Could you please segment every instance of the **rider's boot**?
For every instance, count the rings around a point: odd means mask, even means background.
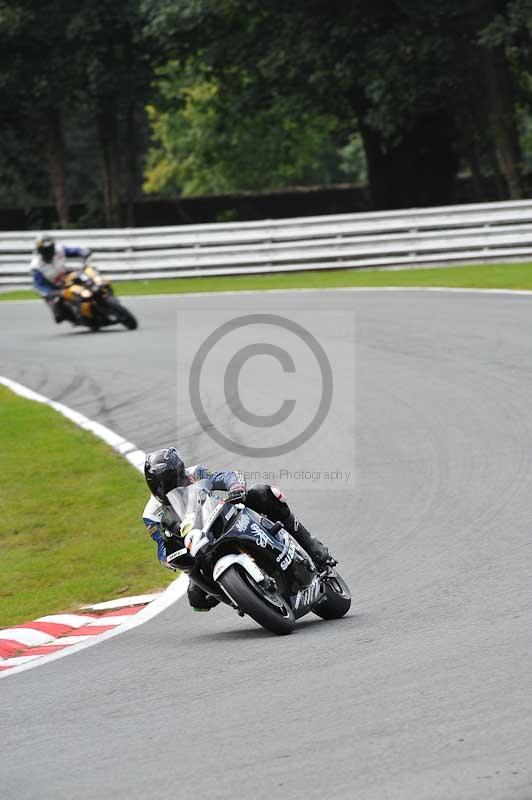
[[[283,522],[284,527],[309,554],[319,570],[326,566],[331,557],[327,547],[316,537],[312,537],[310,533],[302,524],[292,512]]]
[[[62,301],[60,297],[54,297],[47,301],[47,302],[52,312],[54,319],[57,324],[61,323],[65,318],[64,309]]]
[[[220,601],[216,598],[206,593],[197,585],[190,581],[187,592],[188,600],[190,605],[194,611],[205,612],[209,611],[214,607],[218,605]]]

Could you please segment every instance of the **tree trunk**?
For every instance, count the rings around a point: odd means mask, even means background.
[[[118,122],[116,110],[110,106],[104,106],[97,115],[97,124],[103,160],[104,172],[104,198],[106,222],[108,227],[119,227],[121,223],[120,192],[120,169],[118,135]]]
[[[511,76],[504,52],[501,47],[485,49],[484,56],[485,76],[487,88],[487,98],[489,105],[489,115],[496,161],[507,185],[508,195],[511,199],[520,199],[524,197],[521,176],[521,156],[515,119],[514,102],[514,94]]]
[[[127,123],[127,183],[126,189],[127,205],[127,226],[134,227],[135,223],[135,211],[134,207],[136,190],[137,172],[137,152],[136,129],[136,110],[133,98],[128,104],[126,125]]]
[[[51,108],[45,113],[46,149],[51,184],[60,227],[67,228],[69,220],[69,211],[66,196],[65,163],[65,150],[63,128],[61,113],[57,108]]]
[[[471,65],[468,74],[470,89],[474,104],[480,112],[479,126],[485,137],[486,155],[494,174],[499,199],[518,199],[523,197],[521,157],[515,115],[515,89],[512,75],[506,56],[504,45],[494,41],[492,45],[478,43],[478,35],[500,14],[505,12],[506,0],[474,0],[471,5],[467,26],[469,38],[472,45],[470,52]]]
[[[453,148],[452,132],[449,116],[444,112],[435,112],[417,118],[398,144],[388,145],[378,131],[362,123],[361,130],[366,154],[372,206],[375,210],[421,206],[445,205],[452,202],[453,187],[459,163]]]

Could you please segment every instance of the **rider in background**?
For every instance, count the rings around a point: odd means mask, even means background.
[[[48,234],[43,234],[37,237],[35,245],[35,252],[30,265],[34,285],[52,311],[55,321],[59,323],[66,319],[71,319],[72,313],[62,298],[62,291],[66,274],[70,271],[65,263],[67,258],[81,258],[86,259],[90,256],[92,251],[88,248],[74,247],[69,247],[56,243],[53,237]]]
[[[162,565],[174,569],[166,557],[184,548],[184,543],[180,533],[180,521],[166,496],[171,490],[188,486],[199,480],[207,481],[211,490],[228,492],[227,499],[231,502],[242,502],[249,508],[267,517],[273,522],[281,521],[283,526],[309,554],[318,567],[324,566],[330,558],[328,550],[318,539],[312,536],[291,511],[282,492],[278,487],[265,484],[256,484],[247,489],[243,476],[235,471],[214,472],[202,465],[186,468],[182,458],[176,449],[172,447],[147,453],[144,472],[151,496],[143,511],[143,521],[157,547],[158,557]],[[206,611],[218,604],[219,600],[205,593],[199,586],[190,583],[188,590],[189,603],[196,611]],[[191,555],[185,555],[174,562],[184,572],[189,572],[194,563]]]

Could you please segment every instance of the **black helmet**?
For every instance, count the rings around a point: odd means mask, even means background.
[[[46,263],[51,263],[55,254],[55,240],[48,234],[43,234],[36,239],[36,249]]]
[[[163,503],[166,501],[166,494],[173,489],[184,486],[187,482],[184,463],[180,455],[176,449],[172,448],[158,450],[147,454],[145,463],[144,472],[147,484],[151,492],[157,499]]]

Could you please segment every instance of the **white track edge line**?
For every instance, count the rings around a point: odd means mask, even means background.
[[[67,645],[65,650],[41,656],[36,656],[33,662],[17,666],[0,673],[0,679],[44,664],[75,653],[93,646],[103,641],[114,637],[143,624],[163,611],[179,599],[186,591],[188,584],[188,576],[184,574],[172,582],[162,594],[143,609],[115,629],[94,636],[90,636],[90,640],[82,641],[78,644]],[[8,666],[6,659],[1,666]],[[57,644],[61,643],[60,639],[56,639]]]
[[[90,641],[84,641],[77,645],[72,645],[59,652],[35,657],[35,660],[0,672],[0,679],[75,653],[140,625],[157,615],[179,599],[186,591],[189,578],[185,575],[181,575],[143,609],[115,629],[92,637]],[[83,429],[87,430],[104,441],[128,460],[138,471],[142,471],[142,464],[145,457],[145,453],[119,435],[99,423],[89,419],[82,414],[60,403],[56,402],[9,378],[0,375],[0,384],[5,386],[18,395],[51,407]],[[6,666],[9,659],[5,659],[1,666]]]
[[[156,300],[172,298],[203,298],[211,296],[229,296],[267,294],[284,294],[296,292],[302,293],[355,292],[429,292],[452,293],[522,296],[532,296],[532,290],[492,288],[457,287],[433,286],[341,286],[339,287],[295,287],[280,289],[257,289],[190,292],[173,292],[141,295],[126,295],[122,297],[143,300]],[[38,298],[33,299],[4,301],[10,304],[24,304],[41,302]]]
[[[493,288],[456,287],[434,286],[379,286],[375,287],[367,286],[340,286],[338,287],[299,287],[272,289],[254,289],[196,292],[181,292],[143,295],[128,295],[123,297],[146,300],[158,300],[166,298],[207,298],[211,296],[230,296],[266,294],[315,293],[326,293],[349,292],[357,293],[386,292],[422,292],[453,293],[522,296],[532,296],[532,290],[526,290]],[[30,301],[8,301],[13,303]]]

